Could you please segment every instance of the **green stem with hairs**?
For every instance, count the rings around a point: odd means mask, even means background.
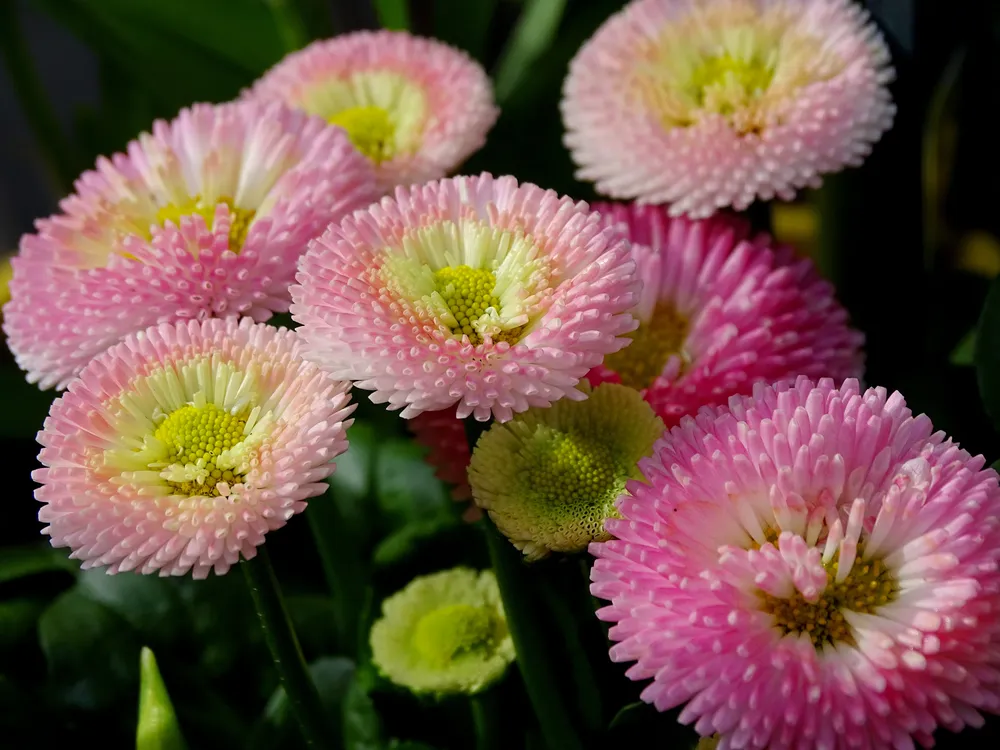
[[[544,617],[547,610],[544,606],[544,595],[534,571],[525,563],[521,554],[496,528],[487,515],[481,522],[484,528],[491,564],[499,587],[505,614],[516,652],[518,668],[547,744],[554,750],[582,750],[584,744],[564,700],[564,695],[556,679],[556,671],[550,663],[551,648],[546,644]],[[469,418],[464,422],[471,451],[489,425]]]
[[[333,748],[337,745],[320,700],[318,692],[309,673],[266,548],[261,546],[255,558],[241,563],[266,641],[293,714],[298,722],[307,746],[314,748]]]

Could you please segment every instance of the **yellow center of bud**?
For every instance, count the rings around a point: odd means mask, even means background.
[[[842,582],[836,583],[838,563],[835,557],[827,566],[827,586],[816,602],[808,602],[797,589],[790,598],[779,598],[763,592],[758,593],[762,601],[762,609],[772,615],[778,628],[784,633],[806,633],[817,649],[826,644],[845,643],[852,646],[856,645],[849,625],[843,615],[844,610],[872,614],[880,607],[894,600],[900,589],[883,561],[876,559],[864,561],[859,558]]]
[[[392,158],[395,152],[395,127],[386,109],[376,106],[356,106],[335,113],[327,118],[329,123],[342,127],[355,147],[372,162],[379,164]]]
[[[482,344],[482,337],[472,324],[491,309],[499,315],[501,304],[495,293],[496,279],[494,273],[486,269],[475,269],[466,265],[444,267],[433,274],[435,287],[457,323],[451,327],[451,332],[457,336],[467,335],[474,345]],[[503,341],[514,343],[518,340],[523,327],[517,327],[493,336],[494,342]]]
[[[218,482],[234,483],[242,479],[229,468],[221,469],[216,465],[223,451],[231,450],[244,440],[245,421],[210,403],[202,406],[186,405],[172,412],[155,430],[154,436],[166,446],[169,463],[175,466],[197,468],[197,477],[182,481],[166,481],[179,495],[219,495],[216,486]]]
[[[242,249],[250,226],[255,216],[255,210],[240,208],[236,206],[231,198],[223,197],[214,203],[205,203],[198,195],[179,205],[171,203],[160,208],[156,213],[155,222],[161,226],[168,220],[179,226],[181,217],[198,215],[204,218],[207,228],[212,229],[217,205],[225,204],[229,207],[232,218],[232,222],[229,232],[229,249],[236,253]]]
[[[525,477],[526,483],[539,501],[550,507],[571,506],[579,518],[586,518],[588,514],[580,512],[580,508],[589,507],[601,508],[600,521],[604,520],[604,512],[624,487],[628,475],[619,468],[611,453],[600,441],[574,431],[570,432],[554,432],[539,453],[538,460],[528,471]]]
[[[493,640],[494,625],[493,614],[489,608],[462,604],[454,604],[438,608],[425,615],[417,622],[412,635],[412,644],[417,651],[428,663],[443,667],[460,655],[491,647]]]
[[[706,58],[694,68],[688,83],[690,93],[699,106],[716,113],[727,115],[757,99],[766,91],[774,76],[774,66],[754,57],[737,57],[727,53],[719,56]]]
[[[640,390],[649,387],[662,372],[671,355],[681,355],[684,342],[688,332],[688,321],[676,312],[672,305],[662,301],[657,304],[649,321],[640,325],[638,329],[630,334],[633,343],[623,349],[605,357],[603,365],[620,375],[622,384]]]

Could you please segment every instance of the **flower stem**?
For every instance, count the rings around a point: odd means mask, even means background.
[[[298,722],[307,745],[316,748],[331,748],[336,745],[316,688],[310,676],[266,548],[260,546],[256,557],[241,563],[266,641],[292,711]]]
[[[483,519],[492,567],[497,580],[516,653],[518,667],[547,744],[553,750],[581,750],[583,746],[565,704],[548,657],[550,653],[543,636],[542,609],[538,599],[536,582],[521,555],[495,527],[489,517]]]
[[[564,694],[556,679],[557,670],[551,661],[552,649],[546,642],[545,621],[548,617],[545,605],[546,591],[536,572],[526,565],[520,552],[500,533],[487,514],[482,521],[492,567],[498,583],[505,614],[515,649],[518,668],[547,745],[553,750],[582,750],[584,745],[579,736],[574,722],[564,701]],[[471,452],[483,433],[489,429],[490,422],[480,422],[470,417],[463,421]]]
[[[495,693],[492,689],[486,692],[471,696],[469,700],[476,737],[476,750],[499,750],[500,745],[498,732]]]

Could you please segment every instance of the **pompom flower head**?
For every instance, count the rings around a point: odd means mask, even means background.
[[[462,567],[415,578],[403,589],[385,600],[382,607],[382,617],[373,625],[370,635],[373,662],[380,672],[391,681],[416,693],[438,695],[479,693],[500,679],[515,657],[513,642],[508,630],[498,587],[492,570],[479,572]]]
[[[126,153],[98,160],[96,170],[84,173],[76,183],[76,192],[60,202],[62,213],[37,222],[37,233],[25,235],[13,264],[12,299],[4,308],[4,328],[19,365],[43,388],[64,387],[93,357],[128,334],[162,322],[218,316],[248,316],[260,321],[287,309],[296,262],[310,240],[346,212],[365,206],[378,195],[372,166],[353,148],[340,128],[279,105],[244,104],[194,105],[171,122],[157,121],[151,131],[129,144]]]
[[[700,735],[721,734],[719,749],[845,748],[912,748],[915,740],[929,748],[938,725],[954,731],[983,723],[979,712],[1000,710],[1000,491],[995,473],[933,429],[927,416],[913,416],[901,396],[878,388],[862,391],[853,379],[841,385],[802,378],[793,384],[755,387],[752,397],[732,397],[728,407],[706,408],[669,431],[641,467],[650,484],[631,483],[618,504],[621,518],[606,522],[614,540],[593,545],[592,593],[612,602],[597,614],[612,623],[612,660],[637,662],[627,673],[634,680],[653,679],[641,696],[662,711],[686,703],[679,721],[693,723]]]
[[[495,525],[530,561],[539,559],[554,551],[570,553],[585,550],[590,542],[609,538],[604,530],[605,519],[616,514],[614,504],[629,480],[643,479],[637,462],[650,454],[665,426],[635,390],[616,384],[603,384],[594,389],[585,402],[562,400],[545,409],[533,409],[504,424],[497,423],[478,439],[467,474],[476,504],[488,512]]]
[[[212,570],[223,575],[240,557],[253,558],[266,533],[281,527],[313,497],[326,491],[323,480],[334,471],[332,460],[347,448],[346,431],[351,411],[346,383],[331,380],[318,367],[303,360],[296,332],[231,318],[163,324],[132,335],[95,358],[52,406],[38,439],[43,448],[38,459],[44,467],[35,471],[36,497],[43,505],[38,515],[55,547],[71,547],[71,557],[83,561],[82,567],[107,566],[109,574],[125,571],[204,577]]]
[[[612,197],[671,204],[671,213],[704,217],[725,206],[743,210],[755,199],[791,198],[798,188],[819,186],[823,174],[858,165],[891,124],[895,112],[886,85],[893,76],[885,43],[863,9],[850,0],[636,0],[607,21],[576,55],[564,85],[562,111],[567,132],[564,140],[578,166],[578,178],[595,181],[597,190]]]
[[[289,55],[258,81],[249,95],[260,100],[278,100],[321,117],[344,128],[357,148],[375,164],[384,188],[442,178],[482,146],[497,116],[490,82],[483,68],[462,51],[442,43],[401,32],[384,30],[356,32],[317,42]]]
[[[663,207],[595,204],[608,224],[626,228],[643,285],[639,302],[630,312],[640,321],[631,345],[609,356],[589,376],[594,383],[608,380],[639,389],[668,426],[703,406],[724,404],[730,395],[750,393],[755,382],[773,383],[805,375],[815,378],[832,377],[838,380],[861,376],[863,335],[848,326],[846,312],[834,298],[832,285],[820,278],[810,260],[796,257],[793,248],[777,244],[766,233],[753,236],[743,220],[720,216],[705,220],[671,219]]]
[[[513,177],[457,177],[397,191],[394,196],[331,227],[302,258],[291,310],[309,347],[309,355],[340,379],[354,380],[359,387],[373,391],[372,400],[402,411],[402,417],[453,407],[458,418],[509,420],[513,414],[563,398],[584,398],[574,386],[604,357],[627,343],[624,335],[636,326],[627,311],[636,301],[639,285],[625,239],[616,228],[600,226],[600,217],[585,205],[530,184],[519,185]]]

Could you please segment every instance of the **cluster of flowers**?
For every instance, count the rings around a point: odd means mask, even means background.
[[[627,675],[650,682],[642,697],[662,710],[686,704],[680,718],[725,747],[907,747],[932,743],[934,728],[981,724],[980,711],[1000,711],[1000,492],[995,474],[908,411],[900,395],[860,387],[862,338],[810,262],[733,216],[713,213],[817,185],[821,175],[859,162],[892,122],[888,52],[869,19],[848,0],[637,0],[606,22],[574,59],[564,89],[565,139],[583,177],[608,196],[637,203],[588,205],[506,176],[444,177],[482,144],[497,115],[488,79],[476,63],[442,44],[394,32],[358,33],[311,45],[281,62],[235,103],[192,106],[81,176],[72,195],[21,244],[3,322],[9,345],[32,383],[64,389],[39,434],[43,531],[86,566],[164,575],[224,573],[318,494],[347,442],[352,383],[405,417],[473,519],[484,511],[528,560],[590,549],[594,594],[612,603],[597,614],[613,622],[611,659],[636,662]],[[418,579],[387,601],[371,636],[375,660],[389,678],[420,692],[475,692],[492,683],[515,657],[493,574],[458,568]],[[470,452],[461,419],[495,422]],[[293,331],[263,325],[273,313],[289,312],[300,327]]]

